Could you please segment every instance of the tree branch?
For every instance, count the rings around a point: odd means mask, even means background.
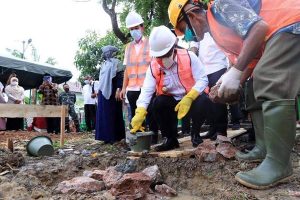
[[[110,9],[115,10],[116,2],[116,0],[113,0],[112,4],[112,8]]]
[[[123,44],[126,44],[128,42],[128,38],[120,29],[118,25],[118,22],[116,12],[115,13],[116,0],[114,0],[112,1],[112,5],[111,9],[109,9],[107,4],[107,0],[102,0],[102,6],[105,12],[109,15],[111,20],[112,26],[113,31],[116,36],[117,37],[121,40]]]

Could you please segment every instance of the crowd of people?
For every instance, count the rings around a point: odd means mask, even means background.
[[[42,84],[38,87],[37,94],[42,94],[41,105],[68,105],[68,115],[66,119],[65,127],[67,132],[70,132],[69,115],[74,123],[77,132],[81,132],[77,113],[75,112],[76,94],[69,90],[69,85],[65,83],[63,86],[64,91],[59,93],[58,84],[52,82],[52,77],[48,74],[44,74]],[[0,103],[4,104],[25,104],[24,100],[25,96],[23,87],[19,85],[17,74],[13,73],[9,77],[5,88],[1,82],[0,84]],[[50,117],[44,118],[34,118],[32,124],[34,125],[39,124],[43,129],[44,125],[50,135],[53,133],[58,134],[60,131],[60,118]],[[0,118],[0,130],[14,130],[16,131],[25,129],[24,122],[25,122],[23,118]]]

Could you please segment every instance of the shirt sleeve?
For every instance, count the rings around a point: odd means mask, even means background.
[[[245,38],[253,25],[262,19],[259,15],[257,15],[247,0],[215,0],[213,8],[214,8],[216,13],[221,17],[221,21],[223,21],[226,25],[234,30],[237,34],[243,38]]]
[[[153,76],[150,67],[150,65],[147,70],[145,79],[143,85],[141,89],[141,94],[140,94],[136,104],[138,108],[139,107],[142,107],[146,109],[147,109],[150,103],[151,99],[153,95],[156,90],[156,80]]]
[[[189,53],[191,60],[191,65],[193,77],[195,81],[195,85],[193,86],[193,90],[194,89],[200,93],[202,93],[208,85],[208,79],[205,73],[205,70],[203,65],[198,58],[193,52],[189,51]]]
[[[125,52],[124,56],[123,65],[126,66],[127,62],[128,46],[128,43],[125,48]]]

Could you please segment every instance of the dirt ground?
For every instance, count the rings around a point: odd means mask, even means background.
[[[70,179],[77,176],[81,176],[84,170],[97,169],[105,169],[109,166],[115,166],[128,160],[126,145],[122,142],[112,145],[99,142],[94,140],[92,134],[68,134],[66,137],[66,143],[64,147],[64,153],[60,152],[58,144],[59,136],[55,135],[51,135],[55,148],[55,155],[50,157],[31,157],[27,155],[25,148],[26,143],[34,136],[40,134],[32,132],[0,132],[0,162],[3,165],[0,169],[0,199],[22,200],[33,199],[51,199],[55,200],[62,199],[86,200],[99,199],[105,199],[102,192],[87,194],[71,193],[73,194],[57,194],[55,190],[58,184],[62,181]],[[195,158],[162,158],[144,157],[137,159],[137,171],[156,164],[158,165],[165,183],[173,188],[179,193],[178,197],[172,199],[181,200],[221,199],[240,200],[244,199],[300,199],[300,140],[298,139],[292,154],[294,172],[294,176],[288,183],[280,185],[272,189],[260,191],[249,189],[240,185],[234,180],[234,176],[238,171],[251,169],[257,165],[253,164],[242,163],[235,160],[226,160],[214,163],[200,162]],[[6,142],[7,138],[13,138],[15,150],[14,154],[10,153],[6,148]],[[12,158],[15,156],[18,162],[7,166],[3,163],[4,156]],[[87,154],[82,153],[83,149]],[[237,144],[242,145],[238,141]]]

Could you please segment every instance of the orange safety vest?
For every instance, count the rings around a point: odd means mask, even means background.
[[[145,38],[145,39],[140,42],[142,42],[142,46],[138,54],[136,51],[134,47],[135,43],[134,41],[129,43],[126,47],[126,54],[127,58],[126,65],[126,69],[127,75],[129,79],[128,85],[129,87],[136,86],[142,87],[146,74],[146,72],[149,66],[151,58],[149,53],[150,49],[149,46],[149,42],[147,38]]]
[[[190,91],[195,84],[195,81],[192,74],[191,65],[191,60],[188,53],[186,49],[176,49],[177,56],[177,60],[178,74],[180,82],[185,89],[187,94]],[[164,82],[164,74],[161,69],[161,66],[160,66],[155,58],[154,57],[151,61],[150,67],[153,76],[156,80],[156,89],[157,95],[160,95],[165,94],[166,96],[166,92],[163,92]]]
[[[269,25],[269,29],[266,35],[265,40],[265,44],[261,48],[259,52],[255,57],[250,63],[248,67],[254,68],[261,57],[266,43],[278,30],[292,24],[300,21],[300,0],[262,0],[261,10],[260,11],[259,16]],[[233,30],[223,25],[216,20],[211,10],[211,6],[210,4],[207,13],[207,17],[211,33],[215,41],[218,45],[225,53],[229,59],[233,64],[236,64],[238,56],[240,53],[243,46],[243,39]]]

